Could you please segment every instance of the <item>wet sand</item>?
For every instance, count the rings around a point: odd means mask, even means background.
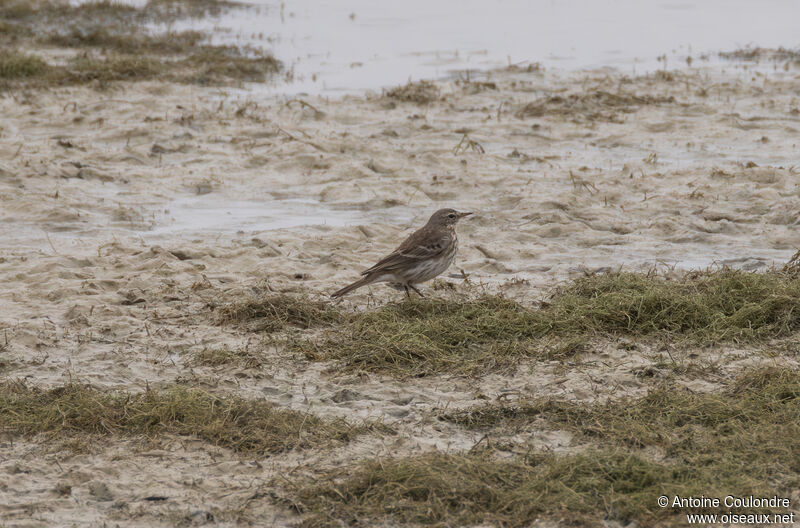
[[[438,82],[438,100],[422,105],[376,95],[288,100],[236,91],[154,83],[123,84],[102,92],[79,88],[9,94],[1,99],[0,160],[0,350],[4,377],[47,387],[78,380],[103,388],[136,391],[182,381],[210,390],[269,400],[286,407],[334,417],[381,418],[398,429],[398,436],[359,438],[343,448],[292,453],[250,461],[199,442],[179,440],[151,449],[139,442],[102,440],[85,454],[21,439],[0,443],[0,516],[17,526],[113,523],[120,526],[264,522],[284,525],[297,519],[265,500],[269,479],[293,469],[327,467],[374,454],[410,454],[426,449],[469,449],[480,437],[432,419],[429,411],[440,406],[462,407],[502,394],[559,395],[585,401],[647,392],[649,382],[637,374],[657,361],[653,351],[600,347],[570,363],[540,362],[524,367],[515,375],[492,375],[476,380],[445,376],[408,381],[334,376],[324,366],[289,357],[245,330],[219,325],[213,306],[248,295],[265,284],[276,293],[306,291],[321,298],[354,279],[441,206],[476,212],[460,226],[460,254],[445,280],[464,288],[462,270],[472,286],[536,303],[562,281],[589,272],[608,270],[693,269],[719,265],[758,271],[786,261],[800,245],[799,135],[800,123],[800,75],[794,70],[766,75],[732,67],[630,77],[608,70],[569,73],[522,67],[497,71],[481,82]],[[186,365],[190,352],[225,347],[266,346],[275,363],[264,370]],[[723,361],[720,378],[748,365],[775,360],[727,346],[707,354]],[[342,305],[360,310],[398,298],[396,291],[377,285],[346,298]],[[534,441],[554,449],[569,449],[568,434],[543,431]],[[715,380],[686,378],[683,382],[697,390],[715,389]],[[70,496],[53,491],[58,482],[73,487]],[[478,145],[457,150],[466,135]],[[170,496],[165,502],[142,501],[152,495]],[[354,397],[334,397],[347,388]]]

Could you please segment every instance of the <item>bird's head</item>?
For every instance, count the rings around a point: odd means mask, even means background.
[[[461,212],[448,208],[437,210],[428,221],[428,225],[439,226],[454,226],[460,219],[472,214],[471,212]]]

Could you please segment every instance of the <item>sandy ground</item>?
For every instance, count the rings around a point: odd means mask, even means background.
[[[658,352],[601,345],[570,363],[540,362],[523,367],[515,376],[494,375],[475,380],[447,377],[407,380],[343,377],[270,348],[275,363],[263,370],[187,366],[188,353],[205,348],[263,346],[261,336],[218,324],[210,306],[246,295],[265,281],[275,291],[309,291],[322,297],[349,282],[443,205],[476,212],[460,226],[461,249],[448,281],[459,284],[462,269],[473,283],[530,303],[542,298],[559,282],[587,271],[612,269],[695,268],[723,264],[754,271],[785,262],[800,245],[800,193],[799,182],[800,76],[796,71],[765,73],[720,67],[631,78],[610,70],[570,73],[521,68],[498,71],[477,83],[440,82],[441,99],[426,105],[394,101],[376,94],[338,99],[303,98],[310,105],[238,91],[155,84],[122,85],[104,93],[82,88],[7,94],[0,101],[0,376],[50,387],[75,379],[105,388],[137,391],[182,380],[206,389],[273,401],[285,407],[354,419],[380,418],[398,428],[398,436],[364,437],[338,449],[292,453],[255,461],[197,442],[182,440],[151,448],[136,441],[99,441],[88,454],[20,438],[0,442],[0,519],[9,526],[154,526],[232,524],[237,521],[283,525],[294,519],[268,502],[268,479],[298,468],[325,467],[375,454],[407,454],[426,449],[466,449],[481,438],[433,419],[431,409],[469,405],[504,394],[557,395],[584,400],[647,392]],[[745,350],[721,349],[703,357],[720,361],[719,379],[748,364],[777,361]],[[360,309],[397,298],[396,291],[378,285],[348,297],[342,304]],[[569,450],[568,434],[532,430],[536,445]],[[715,389],[716,379],[686,377],[683,381],[698,391]],[[465,134],[483,148],[455,150]],[[158,503],[142,499],[155,494],[171,497]],[[55,490],[58,483],[72,486],[69,495]]]

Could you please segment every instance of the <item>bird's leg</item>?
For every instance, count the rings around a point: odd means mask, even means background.
[[[421,297],[424,297],[424,295],[412,284],[407,285]]]
[[[408,285],[403,285],[403,287],[408,298],[410,299],[410,295]],[[412,287],[413,289],[413,286]]]

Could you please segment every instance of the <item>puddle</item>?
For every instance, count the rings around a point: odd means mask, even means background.
[[[413,215],[407,208],[399,206],[386,209],[377,214],[374,210],[367,215],[364,211],[329,207],[312,200],[293,199],[261,201],[225,200],[211,196],[180,198],[166,204],[148,207],[137,216],[137,222],[125,221],[100,220],[100,214],[94,222],[69,222],[58,224],[45,224],[3,218],[7,228],[0,233],[0,247],[14,247],[56,252],[61,245],[80,246],[86,241],[105,236],[111,238],[121,235],[132,235],[147,239],[173,235],[184,238],[195,236],[207,236],[211,233],[222,235],[242,232],[249,233],[306,226],[343,226],[365,224],[376,221],[398,222],[406,221]]]
[[[261,231],[315,225],[344,226],[365,222],[364,212],[344,209],[338,210],[327,207],[317,202],[300,199],[263,202],[247,201],[228,201],[220,202],[218,198],[210,197],[193,197],[175,200],[166,207],[165,217],[158,220],[154,228],[142,231],[141,234],[163,235],[173,233],[204,232],[210,231],[224,233]]]

